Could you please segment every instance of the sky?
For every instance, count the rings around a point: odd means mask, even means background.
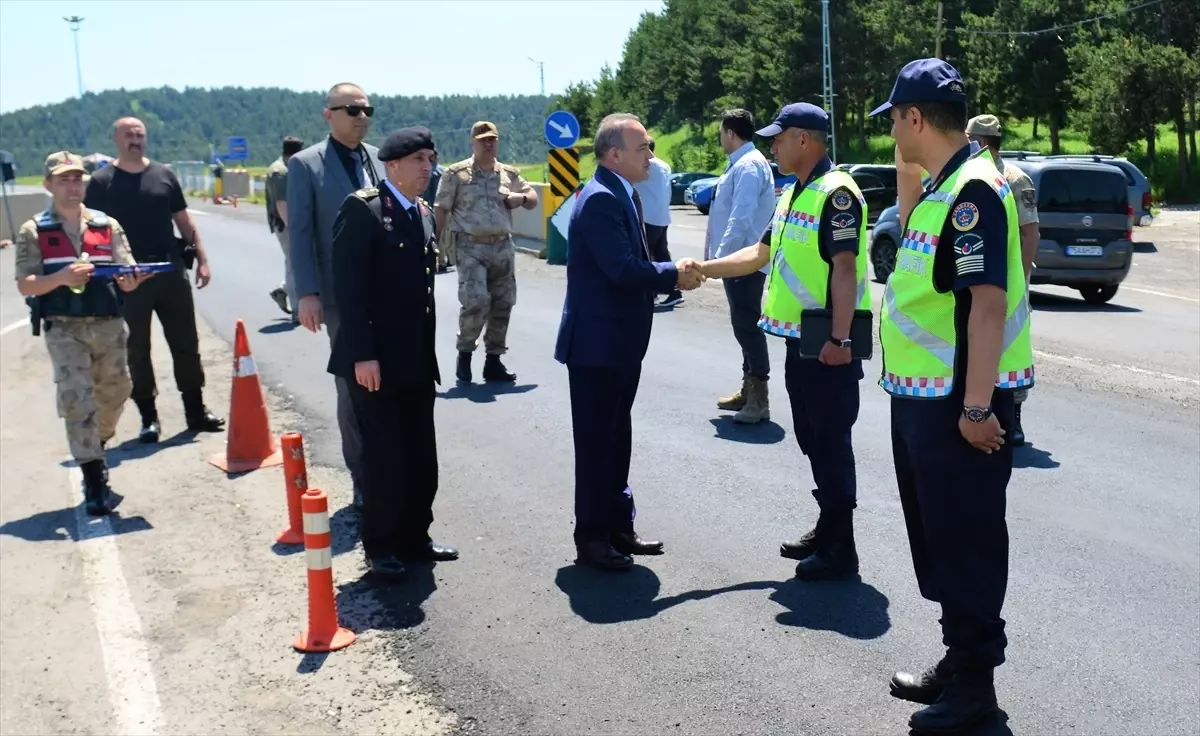
[[[532,59],[544,63],[546,94],[558,93],[572,82],[594,80],[605,63],[617,68],[626,38],[644,12],[659,12],[663,0],[307,0],[0,0],[0,113],[76,98],[78,91],[73,35],[64,17],[83,16],[78,38],[84,91],[95,92],[114,88],[264,86],[324,91],[338,81],[354,81],[371,95],[507,95],[540,93],[539,67]]]

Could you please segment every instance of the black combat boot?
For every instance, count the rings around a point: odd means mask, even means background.
[[[460,351],[458,355],[456,370],[456,377],[459,382],[466,383],[471,383],[472,379],[471,366],[472,353],[468,352]]]
[[[1025,434],[1023,430],[1021,414],[1023,402],[1015,404],[1014,417],[1014,424],[1011,435],[1011,441],[1014,446],[1021,446],[1025,444]]]
[[[84,479],[84,491],[86,511],[89,515],[96,516],[106,515],[111,512],[108,504],[111,491],[107,482],[106,464],[102,458],[85,462],[80,466]]]
[[[980,671],[956,673],[948,683],[940,696],[934,703],[912,715],[908,724],[914,732],[924,734],[953,733],[962,731],[990,717],[998,710],[998,706],[993,677],[993,669]]]
[[[219,432],[225,427],[225,420],[216,416],[204,405],[201,390],[181,393],[185,410],[186,423],[189,430],[201,432]]]
[[[829,513],[828,529],[824,532],[815,552],[797,564],[795,574],[797,579],[808,581],[832,580],[852,577],[858,573],[859,565],[853,530],[853,510]]]
[[[141,416],[142,427],[139,433],[139,441],[146,443],[153,443],[159,440],[161,432],[161,426],[158,417],[154,397],[147,399],[135,399],[135,403]]]
[[[805,559],[815,552],[822,536],[828,528],[830,516],[825,513],[821,512],[814,528],[795,541],[781,543],[780,552],[782,557],[799,561]]]
[[[507,382],[516,382],[516,375],[508,371],[502,362],[499,355],[491,354],[487,354],[485,361],[485,365],[483,371],[483,377],[485,381]]]
[[[931,706],[940,697],[952,677],[943,659],[917,676],[903,671],[895,673],[890,682],[890,694],[896,698]]]

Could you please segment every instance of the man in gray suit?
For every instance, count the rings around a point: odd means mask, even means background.
[[[378,148],[363,143],[374,112],[363,89],[351,83],[339,83],[329,90],[323,114],[330,126],[330,136],[294,155],[288,161],[287,196],[292,266],[296,293],[299,298],[298,315],[301,325],[315,333],[325,324],[332,345],[340,325],[338,307],[334,299],[332,264],[333,224],[343,201],[357,190],[377,186],[386,178],[384,168],[378,159]],[[338,418],[344,460],[353,480],[355,506],[361,506],[362,470],[361,462],[362,442],[344,378],[336,380]]]

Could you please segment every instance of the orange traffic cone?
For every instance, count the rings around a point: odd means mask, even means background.
[[[308,574],[309,607],[307,628],[295,637],[292,647],[303,652],[328,652],[344,648],[356,640],[356,635],[352,631],[339,626],[337,609],[333,586],[331,543],[327,495],[319,489],[308,489],[302,497],[304,536]]]
[[[209,462],[228,472],[240,472],[281,464],[283,459],[274,435],[271,431],[267,412],[265,395],[261,386],[250,350],[243,320],[239,319],[236,325],[234,352],[234,365],[226,451],[209,457]]]
[[[296,545],[304,543],[302,504],[301,499],[307,488],[306,464],[302,434],[290,432],[282,434],[283,458],[289,526],[277,534],[276,541],[281,544]]]

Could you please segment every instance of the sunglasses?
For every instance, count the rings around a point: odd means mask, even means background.
[[[376,109],[372,106],[366,106],[354,104],[348,105],[341,105],[328,108],[332,111],[345,110],[350,117],[357,117],[361,114],[365,114],[368,118],[372,117]]]

